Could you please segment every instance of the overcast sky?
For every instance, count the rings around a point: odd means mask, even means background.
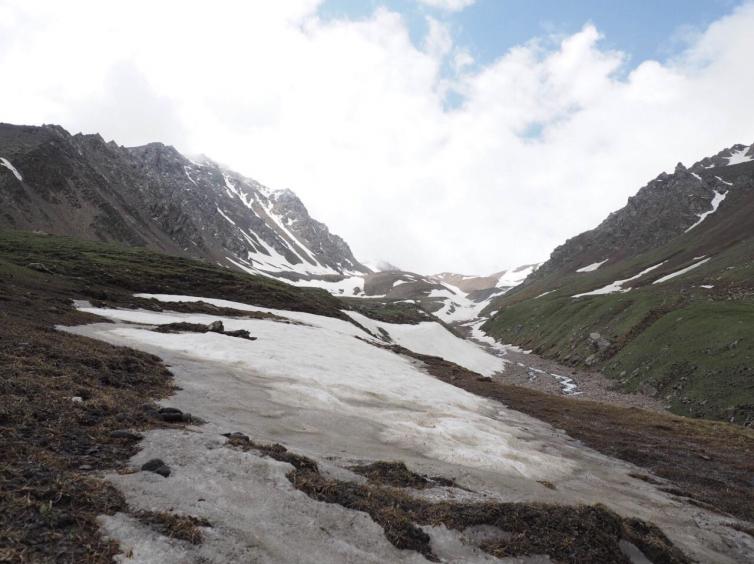
[[[294,189],[314,215],[347,240],[359,259],[389,261],[407,269],[428,273],[448,270],[482,274],[546,258],[552,249],[567,238],[596,225],[647,181],[681,161],[687,164],[736,143],[754,143],[754,2],[715,0],[616,3],[588,1],[436,0],[231,2],[151,1],[111,2],[0,0],[0,121],[31,124],[58,123],[73,132],[97,132],[126,146],[161,140],[187,153],[203,153],[273,188]]]

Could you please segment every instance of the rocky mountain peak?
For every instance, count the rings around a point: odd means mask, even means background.
[[[659,246],[673,238],[695,228],[700,219],[715,211],[719,205],[727,206],[724,195],[738,187],[750,184],[750,176],[741,173],[754,167],[754,145],[737,144],[714,155],[703,159],[688,168],[681,163],[677,164],[673,173],[662,173],[629,198],[625,207],[611,213],[598,227],[570,239],[553,251],[549,260],[533,274],[532,279],[538,279],[556,272],[570,272],[589,264],[607,260],[620,260]]]
[[[23,171],[22,180],[0,171],[0,227],[46,231],[51,233],[144,246],[162,251],[201,259],[251,272],[297,279],[354,272],[369,272],[353,255],[346,242],[310,216],[303,202],[290,190],[273,191],[257,182],[222,166],[205,157],[189,160],[172,146],[157,142],[125,149],[112,141],[108,143],[98,134],[72,136],[60,126],[48,125],[41,127],[0,124],[0,155]]]

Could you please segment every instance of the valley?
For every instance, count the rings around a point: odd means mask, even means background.
[[[752,389],[752,310],[754,147],[737,146],[669,175],[664,172],[595,229],[566,242],[542,264],[527,264],[486,275],[414,273],[384,262],[368,266],[355,258],[348,244],[311,216],[293,191],[274,191],[205,157],[189,158],[160,143],[131,148],[53,127],[2,126],[0,130],[0,359],[5,370],[0,405],[4,465],[0,560],[52,563],[61,553],[86,562],[368,561],[517,562],[742,562],[754,555]]]
[[[455,336],[438,323],[394,324],[353,312],[324,290],[309,290],[145,251],[48,236],[4,233],[0,239],[4,333],[22,328],[28,345],[17,349],[4,337],[3,363],[15,367],[2,398],[5,435],[6,485],[16,484],[5,501],[3,530],[13,542],[3,550],[29,550],[34,559],[45,560],[45,550],[84,538],[97,543],[103,562],[118,552],[133,560],[172,562],[238,559],[280,560],[305,551],[313,560],[420,561],[426,559],[477,561],[514,557],[528,561],[641,561],[637,553],[668,562],[704,561],[737,562],[751,552],[748,476],[754,439],[750,430],[540,392],[506,383],[503,359]],[[222,320],[225,331],[248,330],[254,341],[216,333],[159,333],[153,327],[179,321],[200,326]],[[359,477],[353,467],[382,463],[405,463],[401,480],[385,486]],[[43,490],[34,485],[29,461],[55,466],[65,479]],[[102,356],[71,356],[75,349],[108,347],[118,354],[146,356],[117,366]],[[144,367],[160,359],[168,369],[154,380],[134,380],[124,389],[124,376],[142,378]],[[439,485],[419,490],[408,475],[429,477]],[[169,471],[167,477],[141,468],[156,458]],[[57,377],[35,382],[34,375],[41,365]],[[75,362],[94,367],[94,380],[89,368],[61,375]],[[46,422],[43,427],[22,423],[29,414]],[[213,296],[184,294],[186,283]],[[36,492],[32,506],[19,504],[28,491]],[[115,398],[131,393],[128,411]],[[577,538],[578,545],[563,553],[562,545]],[[68,438],[63,443],[49,442],[55,433]],[[44,542],[34,545],[26,536],[31,532]],[[166,415],[177,411],[181,416],[166,423]],[[69,353],[52,346],[61,339]],[[103,486],[81,495],[101,479]],[[42,519],[30,519],[45,506]]]

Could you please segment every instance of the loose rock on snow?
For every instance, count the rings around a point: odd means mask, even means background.
[[[146,471],[152,472],[160,475],[166,478],[170,475],[171,471],[169,467],[160,459],[156,458],[157,459],[152,459],[142,465],[141,470]]]

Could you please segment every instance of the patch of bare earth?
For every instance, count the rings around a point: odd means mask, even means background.
[[[153,399],[170,395],[172,376],[157,357],[57,331],[49,324],[89,322],[96,319],[76,312],[65,299],[12,288],[0,302],[0,562],[61,562],[80,563],[111,562],[118,549],[116,544],[102,538],[96,519],[97,515],[128,511],[124,499],[115,488],[99,477],[102,471],[119,470],[135,454],[140,436],[132,431],[161,425]]]

